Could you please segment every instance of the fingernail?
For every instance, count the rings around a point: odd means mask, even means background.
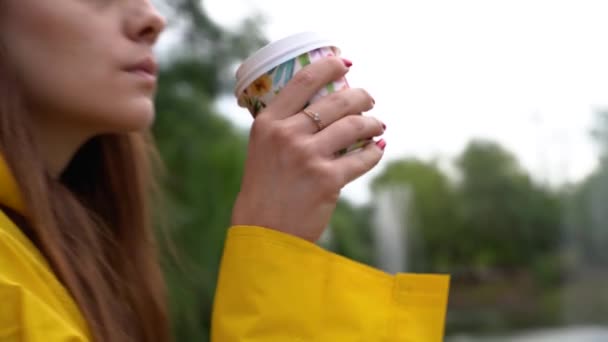
[[[387,127],[386,124],[382,123],[383,130],[386,130]]]
[[[352,65],[352,61],[348,60],[350,59],[342,58],[342,60],[347,68],[350,68]]]
[[[375,144],[382,150],[385,150],[386,145],[386,141],[383,139],[382,139]]]
[[[376,102],[374,98],[370,98],[372,99],[372,103],[375,105]]]

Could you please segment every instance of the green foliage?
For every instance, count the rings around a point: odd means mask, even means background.
[[[178,249],[179,260],[167,270],[174,301],[173,316],[176,323],[176,331],[186,335],[179,340],[201,339],[208,335],[208,323],[219,261],[226,229],[229,225],[230,209],[238,191],[246,147],[245,137],[236,131],[223,119],[212,112],[208,103],[203,102],[204,96],[195,91],[188,94],[171,94],[170,90],[161,89],[158,99],[158,121],[155,126],[155,132],[161,153],[167,167],[167,175],[164,183],[168,204],[167,213],[171,239]],[[180,326],[188,323],[186,329]],[[172,85],[167,82],[164,87]],[[202,327],[207,329],[198,331]]]
[[[371,227],[369,219],[371,215],[371,208],[367,206],[356,207],[345,200],[340,200],[338,204],[333,216],[330,224],[331,240],[328,248],[334,252],[348,257],[354,260],[370,265],[374,265],[373,252],[373,241],[371,235]]]
[[[178,48],[174,49],[172,55],[173,60],[186,58],[200,66],[196,74],[188,75],[187,79],[194,77],[203,77],[213,91],[207,94],[214,98],[224,92],[232,91],[234,76],[232,72],[232,68],[255,50],[267,43],[262,33],[264,18],[260,15],[252,14],[252,16],[244,20],[236,30],[228,30],[220,26],[211,19],[204,10],[204,1],[198,0],[165,0],[171,9],[173,21],[183,27],[181,43]]]
[[[206,96],[204,83],[199,86],[194,82],[183,85],[185,78],[170,73],[183,73],[184,64],[178,64],[176,68],[165,71],[160,76],[164,80],[157,99],[157,120],[154,131],[167,171],[164,181],[170,236],[179,256],[176,263],[167,268],[167,275],[172,292],[173,316],[179,340],[205,340],[208,333],[208,325],[218,265],[226,229],[229,225],[231,205],[238,192],[246,146],[245,136],[231,127],[229,123],[211,110],[210,98]],[[192,68],[191,74],[196,74],[196,67]],[[172,77],[179,81],[171,82]]]
[[[505,331],[515,327],[527,328],[536,324],[554,324],[562,303],[556,300],[555,292],[561,284],[563,273],[561,250],[561,195],[534,182],[519,165],[515,157],[499,145],[490,141],[472,140],[455,160],[458,177],[451,178],[434,163],[413,159],[405,159],[391,162],[373,182],[373,189],[378,191],[386,187],[406,187],[412,191],[412,200],[403,211],[407,211],[406,249],[407,271],[452,273],[451,313],[448,317],[448,331]],[[547,290],[547,296],[536,293]]]
[[[533,259],[546,253],[554,253],[561,239],[560,230],[560,201],[551,191],[533,183],[528,174],[522,170],[513,156],[495,143],[484,141],[472,141],[458,159],[458,165],[462,174],[462,182],[459,188],[459,202],[466,236],[476,243],[470,246],[469,256],[464,261],[468,264],[483,267],[526,267]]]
[[[163,160],[166,166],[166,175],[163,180],[166,202],[165,214],[167,227],[174,252],[165,266],[165,272],[170,291],[171,313],[176,339],[180,341],[207,341],[209,334],[210,318],[217,275],[226,230],[229,226],[232,206],[239,190],[246,150],[246,132],[240,132],[214,111],[214,101],[231,87],[232,75],[228,76],[232,66],[253,49],[259,47],[264,41],[256,30],[246,27],[238,32],[229,32],[219,27],[207,17],[199,1],[175,1],[170,3],[174,18],[178,18],[186,24],[185,38],[161,69],[160,82],[156,100],[157,118],[153,131]],[[244,109],[243,115],[249,115]]]
[[[559,321],[563,292],[581,293],[598,287],[594,278],[578,284],[564,284],[564,269],[584,274],[581,265],[597,269],[608,266],[608,213],[603,206],[608,200],[608,113],[599,114],[593,135],[598,145],[600,163],[598,169],[580,184],[555,190],[535,182],[519,164],[515,156],[495,142],[480,140],[471,141],[454,163],[459,174],[456,179],[450,177],[434,163],[408,158],[387,163],[381,173],[372,183],[373,191],[379,191],[385,187],[407,187],[413,191],[413,205],[409,207],[410,231],[418,239],[409,239],[408,270],[419,272],[446,272],[454,274],[451,310],[449,331],[458,330],[458,323],[468,328],[479,326],[478,330],[507,329],[512,326],[526,327],[533,323],[552,324]],[[219,26],[207,16],[199,0],[174,0],[167,4],[173,22],[184,27],[183,38],[161,70],[161,80],[157,98],[157,121],[153,130],[168,172],[163,182],[166,193],[166,213],[169,232],[177,257],[165,266],[171,297],[171,312],[177,341],[207,341],[211,310],[220,257],[234,199],[238,192],[246,150],[247,134],[236,129],[214,111],[214,100],[232,89],[234,65],[266,41],[260,33],[260,17],[249,18],[236,31],[229,31]],[[328,247],[337,253],[373,266],[376,245],[373,240],[373,205],[355,206],[342,199],[338,204],[330,225],[331,237]]]

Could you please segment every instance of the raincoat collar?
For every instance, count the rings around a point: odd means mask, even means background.
[[[9,168],[7,163],[2,154],[0,154],[0,204],[12,209],[23,215],[25,212],[25,206],[23,200],[22,195],[19,189],[16,181],[12,173]]]

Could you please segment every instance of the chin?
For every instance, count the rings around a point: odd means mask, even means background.
[[[147,102],[137,104],[116,112],[114,113],[121,113],[121,115],[116,115],[114,123],[112,124],[114,132],[127,133],[150,129],[155,119],[155,110],[152,101],[147,101]]]

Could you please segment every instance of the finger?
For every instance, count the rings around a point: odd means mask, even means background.
[[[345,149],[359,141],[367,140],[383,134],[386,126],[378,119],[371,117],[359,115],[350,115],[342,118],[314,136],[313,142],[322,153],[327,156],[332,155],[337,151]]]
[[[282,119],[294,115],[304,108],[310,99],[322,88],[328,84],[342,77],[348,72],[348,68],[343,60],[338,57],[327,57],[310,64],[305,67],[294,75],[294,76],[273,100],[262,114],[271,115],[275,119]]]
[[[326,96],[306,108],[309,112],[318,113],[323,126],[327,128],[333,123],[350,114],[359,114],[371,110],[374,105],[374,100],[364,89],[345,89]],[[296,130],[300,132],[315,133],[319,131],[317,124],[303,113],[301,113],[287,119],[291,122],[289,124],[294,126]]]
[[[334,160],[333,162],[333,166],[342,172],[343,186],[355,180],[369,171],[378,164],[384,153],[384,148],[385,144],[384,140],[377,143],[371,142],[362,149],[352,152]]]

